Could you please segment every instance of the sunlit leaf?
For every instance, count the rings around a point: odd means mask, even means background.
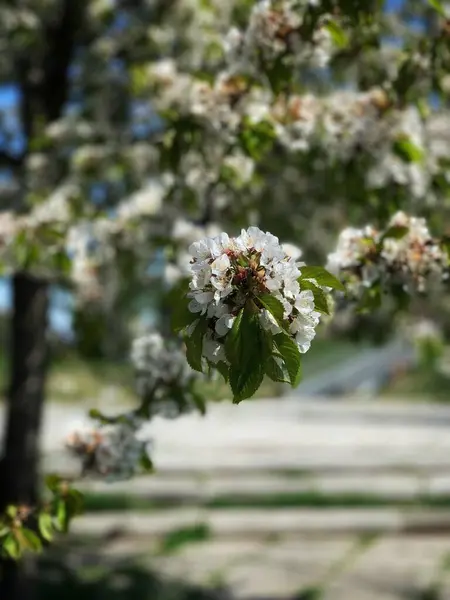
[[[297,346],[290,336],[284,333],[280,333],[273,338],[276,346],[284,362],[289,375],[290,382],[292,387],[296,387],[300,383],[302,375],[301,364],[301,354]]]
[[[334,275],[329,272],[324,268],[319,266],[304,266],[300,269],[301,271],[301,275],[299,279],[300,283],[302,283],[304,279],[314,279],[318,285],[328,287],[335,289],[339,291],[345,291],[345,287]]]

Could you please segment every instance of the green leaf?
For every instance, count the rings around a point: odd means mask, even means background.
[[[195,321],[199,317],[198,313],[193,313],[188,309],[189,300],[184,294],[177,302],[174,309],[171,322],[172,328],[176,333],[184,329]]]
[[[226,383],[228,383],[229,377],[229,368],[228,366],[225,362],[221,361],[214,365],[215,369],[221,374],[224,379]]]
[[[428,0],[429,5],[437,11],[439,15],[443,17],[443,18],[447,18],[446,12],[440,0]]]
[[[296,387],[300,382],[302,377],[301,360],[301,354],[297,346],[287,333],[281,333],[274,336],[274,342],[284,362],[289,375],[290,382],[292,387]]]
[[[97,409],[90,409],[88,414],[91,419],[99,421],[102,424],[114,424],[118,418],[114,418],[108,417],[104,415]]]
[[[68,508],[69,518],[77,514],[79,514],[83,511],[84,501],[84,497],[82,493],[77,489],[71,488],[68,492]]]
[[[206,321],[204,319],[200,319],[191,335],[189,336],[185,336],[186,352],[186,358],[191,368],[199,372],[203,372],[202,365],[202,356],[203,340],[207,325]]]
[[[306,280],[301,280],[300,284],[302,289],[307,289],[313,291],[315,310],[324,314],[329,315],[329,308],[328,303],[327,296],[323,289],[314,284],[313,282],[305,279]]]
[[[19,542],[14,534],[10,533],[3,539],[2,544],[2,548],[6,555],[15,560],[19,559],[21,555],[21,548]]]
[[[394,142],[393,149],[396,154],[406,162],[412,163],[419,162],[423,159],[424,155],[424,151],[413,143],[411,140],[405,137],[399,139]]]
[[[40,533],[43,539],[50,542],[53,538],[53,523],[51,515],[47,513],[41,513],[38,518],[38,525]]]
[[[240,342],[241,334],[241,326],[244,313],[244,309],[241,310],[236,317],[233,323],[232,329],[228,333],[225,339],[225,350],[226,356],[228,360],[231,364],[239,362],[241,354],[241,350],[239,346]]]
[[[230,368],[230,383],[233,394],[233,403],[237,404],[244,400],[253,396],[262,384],[265,372],[263,364],[259,360],[254,362],[245,364],[245,367],[239,367],[235,366]]]
[[[237,403],[254,395],[260,386],[264,378],[267,347],[264,335],[259,322],[259,313],[255,305],[248,304],[239,316],[239,324],[233,333],[232,327],[232,341],[229,345],[228,354],[231,365],[229,372],[230,383],[233,394],[233,402]]]
[[[382,299],[381,290],[379,283],[375,283],[372,287],[368,288],[364,291],[363,295],[359,303],[358,312],[363,314],[367,313],[372,312],[377,309],[381,306]]]
[[[11,505],[6,508],[6,514],[9,518],[14,519],[17,515],[18,510],[16,506],[12,505]]]
[[[22,528],[21,532],[21,536],[23,541],[23,546],[35,552],[40,552],[42,549],[42,543],[38,536],[35,532],[27,528]]]
[[[281,359],[272,355],[266,360],[265,369],[265,373],[272,381],[277,382],[290,384],[291,383],[287,372],[282,363]]]
[[[440,245],[443,251],[447,253],[449,260],[450,258],[450,237],[446,236],[442,238]]]
[[[67,506],[65,500],[59,499],[57,503],[56,510],[56,522],[58,530],[62,532],[67,532],[68,521]]]
[[[147,452],[143,452],[140,459],[140,465],[143,470],[148,473],[153,473],[154,471],[154,465],[150,457],[148,456]]]
[[[247,119],[244,121],[242,129],[239,135],[239,140],[243,149],[247,154],[247,155],[256,160],[260,160],[272,147],[276,136],[273,125],[267,121],[261,121],[254,123]]]
[[[330,34],[334,44],[340,48],[345,48],[348,44],[349,41],[346,33],[335,21],[331,20],[324,25],[324,27]]]
[[[278,324],[282,329],[286,329],[287,324],[284,318],[284,308],[282,303],[276,298],[270,294],[263,294],[257,297],[259,301],[260,301],[264,308],[270,312],[275,319]]]
[[[69,275],[71,270],[72,262],[70,258],[65,251],[58,251],[54,256],[54,261],[56,269],[60,271],[63,275]]]
[[[396,239],[398,240],[403,238],[409,232],[409,228],[408,227],[400,226],[393,226],[387,229],[387,230],[382,236],[380,241],[382,242],[386,239]]]
[[[197,409],[203,417],[206,413],[206,402],[205,397],[201,394],[199,393],[194,391],[191,395],[192,395],[192,399]]]
[[[336,290],[341,291],[345,291],[345,286],[332,274],[328,272],[325,268],[318,266],[305,266],[301,268],[301,275],[299,279],[301,285],[304,279],[314,279],[318,285],[329,287]]]
[[[55,474],[50,474],[45,477],[45,483],[47,488],[54,493],[59,491],[60,486],[62,482],[62,481],[61,477]]]
[[[0,538],[2,538],[7,535],[10,531],[10,527],[9,527],[5,524],[1,522],[0,523]]]

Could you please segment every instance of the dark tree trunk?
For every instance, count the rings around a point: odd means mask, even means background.
[[[38,446],[43,404],[48,345],[46,339],[48,303],[48,283],[25,273],[17,273],[13,279],[14,295],[14,311],[11,335],[11,374],[3,458],[0,464],[0,512],[7,504],[35,504],[38,494]],[[23,131],[27,145],[35,134],[36,118],[44,116],[46,121],[50,122],[61,117],[69,93],[69,67],[73,58],[78,35],[81,31],[87,2],[83,0],[60,0],[51,18],[45,25],[46,50],[41,58],[25,53],[18,59],[16,65],[17,83],[21,91],[21,118]],[[33,600],[35,592],[33,561],[24,561],[19,564],[4,560],[0,565],[0,600]],[[27,146],[22,156],[9,166],[20,169],[25,162],[28,152]],[[7,157],[0,155],[0,163],[8,162]]]
[[[8,396],[6,426],[4,437],[4,449],[0,472],[0,513],[10,504],[19,505],[34,505],[37,501],[38,489],[39,435],[40,431],[47,365],[47,339],[48,286],[47,282],[26,274],[17,274],[13,279],[13,290],[14,310],[10,335],[11,378]],[[31,600],[34,589],[32,562],[28,560],[17,564],[10,561],[1,562],[0,587],[0,600]]]

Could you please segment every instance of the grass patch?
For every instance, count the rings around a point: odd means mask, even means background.
[[[211,538],[212,534],[208,525],[204,523],[200,523],[195,525],[172,530],[164,536],[160,544],[159,550],[159,554],[171,554],[179,550],[183,547],[190,544],[204,542]]]
[[[391,498],[374,494],[353,493],[337,494],[326,494],[319,491],[312,490],[303,492],[268,494],[255,496],[243,495],[223,495],[212,498],[201,504],[202,507],[212,509],[244,509],[319,508],[323,509],[346,508],[372,508],[389,507],[412,508],[450,508],[450,495],[434,495],[424,494],[408,499]],[[115,511],[137,511],[168,510],[175,509],[188,505],[199,505],[197,503],[175,497],[160,500],[148,499],[143,497],[118,494],[86,493],[84,507],[86,512],[97,513]]]

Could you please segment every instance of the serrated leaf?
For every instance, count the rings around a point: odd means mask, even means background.
[[[19,542],[15,536],[10,532],[3,540],[1,546],[6,555],[15,560],[19,559],[21,555],[21,550]]]
[[[259,322],[258,311],[254,312],[255,306],[247,305],[240,315],[240,323],[234,333],[231,344],[228,349],[230,364],[229,375],[230,385],[233,392],[233,402],[237,403],[254,395],[264,379],[267,345]]]
[[[300,383],[302,375],[301,364],[301,354],[297,346],[290,336],[284,333],[281,333],[274,336],[274,342],[283,360],[289,375],[290,383],[292,387],[296,387]]]
[[[228,333],[225,339],[225,350],[226,356],[228,360],[231,364],[239,362],[241,355],[241,349],[239,348],[241,332],[241,326],[244,313],[244,309],[242,309],[237,315],[234,321],[231,329]]]
[[[38,520],[38,525],[40,533],[43,539],[50,542],[53,538],[53,524],[52,517],[47,513],[40,513]]]
[[[206,329],[206,320],[200,319],[191,335],[189,336],[185,336],[186,352],[186,358],[191,368],[199,372],[203,372],[202,365],[202,358],[203,340]]]
[[[329,32],[333,41],[339,48],[345,48],[348,44],[348,37],[345,31],[334,21],[330,20],[324,25],[324,29]]]
[[[405,137],[399,139],[394,142],[393,149],[396,154],[405,161],[411,163],[419,162],[423,159],[424,155],[424,151],[419,147],[414,144],[411,140]]]
[[[230,375],[229,379],[231,388],[233,392],[233,403],[237,404],[244,400],[253,396],[262,384],[265,372],[263,364],[259,361],[255,361],[254,363],[249,363],[244,367],[239,368],[235,366],[230,368]]]
[[[305,266],[300,268],[301,274],[299,280],[301,285],[304,279],[314,279],[318,285],[328,287],[335,289],[339,291],[345,291],[345,287],[342,282],[337,279],[334,275],[329,272],[324,268],[319,266]]]
[[[324,314],[329,315],[329,308],[328,303],[327,296],[323,289],[314,284],[313,282],[305,279],[306,280],[301,280],[300,284],[302,289],[306,289],[312,291],[314,299],[315,310]]]
[[[225,362],[221,361],[214,365],[214,368],[221,374],[225,381],[225,383],[228,383],[229,377],[229,368],[228,366]]]
[[[266,374],[272,381],[282,383],[291,384],[287,371],[283,367],[281,359],[277,358],[272,355],[266,360],[265,369]]]
[[[270,294],[263,294],[259,296],[258,295],[258,299],[264,307],[264,308],[270,312],[275,319],[279,326],[283,329],[285,329],[287,324],[284,318],[284,308],[282,303],[276,298]]]
[[[42,549],[42,543],[38,536],[35,532],[27,528],[22,528],[20,532],[21,539],[22,543],[22,546],[27,548],[35,552],[40,552]]]

